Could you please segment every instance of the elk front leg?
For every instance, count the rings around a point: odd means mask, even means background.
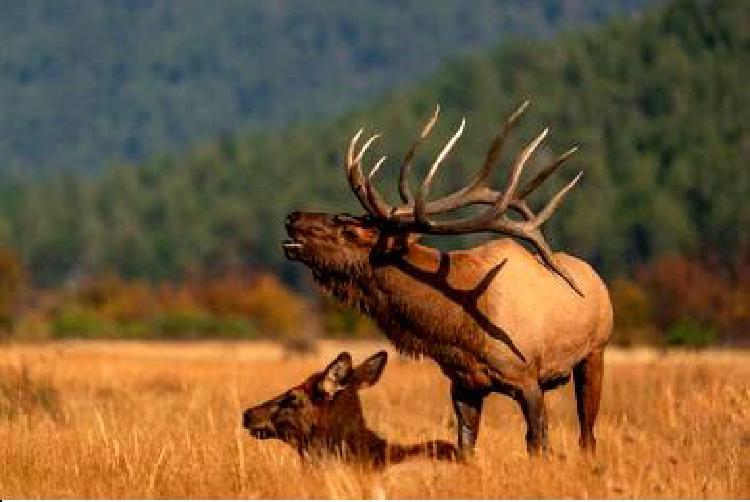
[[[523,391],[519,401],[527,424],[526,442],[529,454],[534,455],[548,448],[548,432],[547,413],[542,388],[535,382]]]
[[[468,390],[453,382],[451,388],[451,392],[454,409],[457,418],[458,426],[458,440],[459,454],[460,458],[464,459],[473,453],[479,430],[483,400],[486,394],[475,391]]]

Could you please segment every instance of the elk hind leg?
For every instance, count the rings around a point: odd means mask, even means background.
[[[576,365],[573,372],[577,409],[580,427],[580,445],[582,449],[591,451],[595,450],[596,442],[593,431],[599,408],[600,402],[603,371],[603,350],[597,350]]]

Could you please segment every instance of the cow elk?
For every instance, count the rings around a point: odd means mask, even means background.
[[[381,376],[387,361],[387,352],[381,351],[370,357],[359,366],[353,369],[351,356],[344,351],[322,371],[313,374],[301,384],[264,403],[246,410],[243,415],[243,426],[254,437],[260,439],[277,438],[294,447],[303,458],[318,457],[328,454],[338,455],[346,460],[363,462],[382,467],[386,464],[399,462],[416,457],[430,457],[438,459],[457,459],[457,450],[453,444],[443,441],[433,441],[407,446],[389,443],[367,428],[358,391],[375,384]]]
[[[599,407],[603,366],[603,350],[611,336],[613,316],[607,288],[593,269],[580,259],[551,250],[540,230],[579,179],[580,173],[536,213],[525,200],[576,150],[568,150],[525,183],[521,183],[522,169],[547,134],[547,128],[520,151],[510,167],[505,188],[497,192],[488,185],[494,166],[498,163],[507,135],[526,107],[526,101],[510,116],[492,142],[483,164],[467,186],[433,201],[428,196],[438,169],[464,130],[464,123],[442,148],[417,190],[412,190],[409,180],[413,157],[419,145],[435,124],[439,108],[423,128],[401,164],[399,180],[400,206],[391,206],[377,190],[372,179],[386,158],[381,158],[366,176],[361,164],[376,135],[357,148],[362,129],[351,140],[346,158],[347,181],[367,214],[363,216],[294,212],[287,217],[288,240],[282,246],[288,259],[300,261],[311,269],[314,279],[337,299],[370,315],[401,353],[431,356],[451,382],[451,394],[459,426],[458,443],[462,454],[472,452],[478,435],[483,399],[491,392],[507,394],[519,403],[527,424],[526,445],[532,454],[547,446],[547,415],[543,393],[568,381],[573,374],[583,449],[595,448],[593,429]],[[531,252],[511,238],[498,239],[468,250],[445,252],[418,243],[420,234],[453,235],[476,232],[494,232],[525,241],[537,252]],[[446,214],[465,207],[480,207],[478,214],[452,218]]]

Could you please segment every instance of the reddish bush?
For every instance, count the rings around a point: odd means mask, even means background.
[[[249,317],[254,316],[257,302],[250,278],[239,274],[207,280],[197,290],[200,302],[207,310],[216,315],[223,316],[229,315]]]
[[[0,329],[6,329],[10,327],[14,318],[20,302],[22,292],[26,283],[24,269],[14,252],[4,248],[0,248]]]
[[[631,280],[620,278],[613,281],[610,287],[611,298],[615,314],[614,342],[620,345],[628,346],[635,345],[650,345],[659,343],[659,334],[653,322],[652,302],[648,293],[642,285]]]
[[[305,327],[305,323],[312,322],[317,322],[317,320],[308,318],[311,314],[306,303],[301,297],[290,290],[275,276],[265,273],[254,280],[248,293],[248,313],[261,331],[269,335],[284,338],[296,337]]]
[[[654,319],[659,327],[665,329],[684,319],[690,319],[706,326],[715,326],[732,286],[726,278],[697,261],[680,256],[670,256],[659,259],[647,266],[641,267],[637,274],[638,281],[647,289],[653,306]]]
[[[119,277],[111,274],[106,275],[84,281],[80,288],[78,295],[78,301],[94,309],[104,318],[120,322],[139,321],[150,319],[155,315],[159,308],[157,295],[152,287],[147,282],[139,280],[126,281]]]

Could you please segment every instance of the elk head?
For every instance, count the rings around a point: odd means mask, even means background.
[[[497,162],[508,134],[530,102],[525,101],[508,118],[489,148],[485,161],[473,179],[464,187],[436,200],[428,200],[431,185],[440,166],[463,132],[465,120],[441,150],[416,191],[411,190],[409,179],[413,158],[419,145],[431,131],[439,114],[438,106],[401,162],[399,181],[400,205],[392,207],[374,187],[373,178],[387,157],[381,157],[365,177],[361,162],[366,152],[379,135],[372,136],[358,149],[362,128],[351,139],[346,158],[346,171],[349,184],[367,214],[357,217],[345,214],[291,213],[286,222],[289,239],[282,244],[288,259],[301,261],[310,267],[317,280],[339,285],[353,279],[363,280],[376,260],[402,253],[423,234],[452,235],[479,232],[494,232],[511,236],[530,243],[538,252],[547,266],[566,281],[580,296],[584,295],[571,276],[556,260],[540,229],[559,206],[564,197],[580,178],[581,172],[548,202],[545,207],[535,214],[524,199],[546,180],[577,148],[572,148],[543,169],[525,184],[519,187],[521,173],[526,163],[548,133],[546,128],[518,154],[510,169],[506,186],[502,191],[495,191],[487,184],[494,166]],[[437,220],[433,218],[467,206],[487,206],[478,215],[450,220]],[[511,210],[521,216],[517,219],[507,216]]]
[[[352,448],[367,439],[367,432],[358,391],[377,383],[387,362],[387,352],[381,351],[372,356],[356,367],[352,367],[352,359],[349,353],[343,352],[332,361],[323,371],[315,373],[300,384],[264,403],[246,410],[243,415],[243,426],[256,439],[279,439],[294,447],[302,454],[312,449],[330,449],[345,444]]]

